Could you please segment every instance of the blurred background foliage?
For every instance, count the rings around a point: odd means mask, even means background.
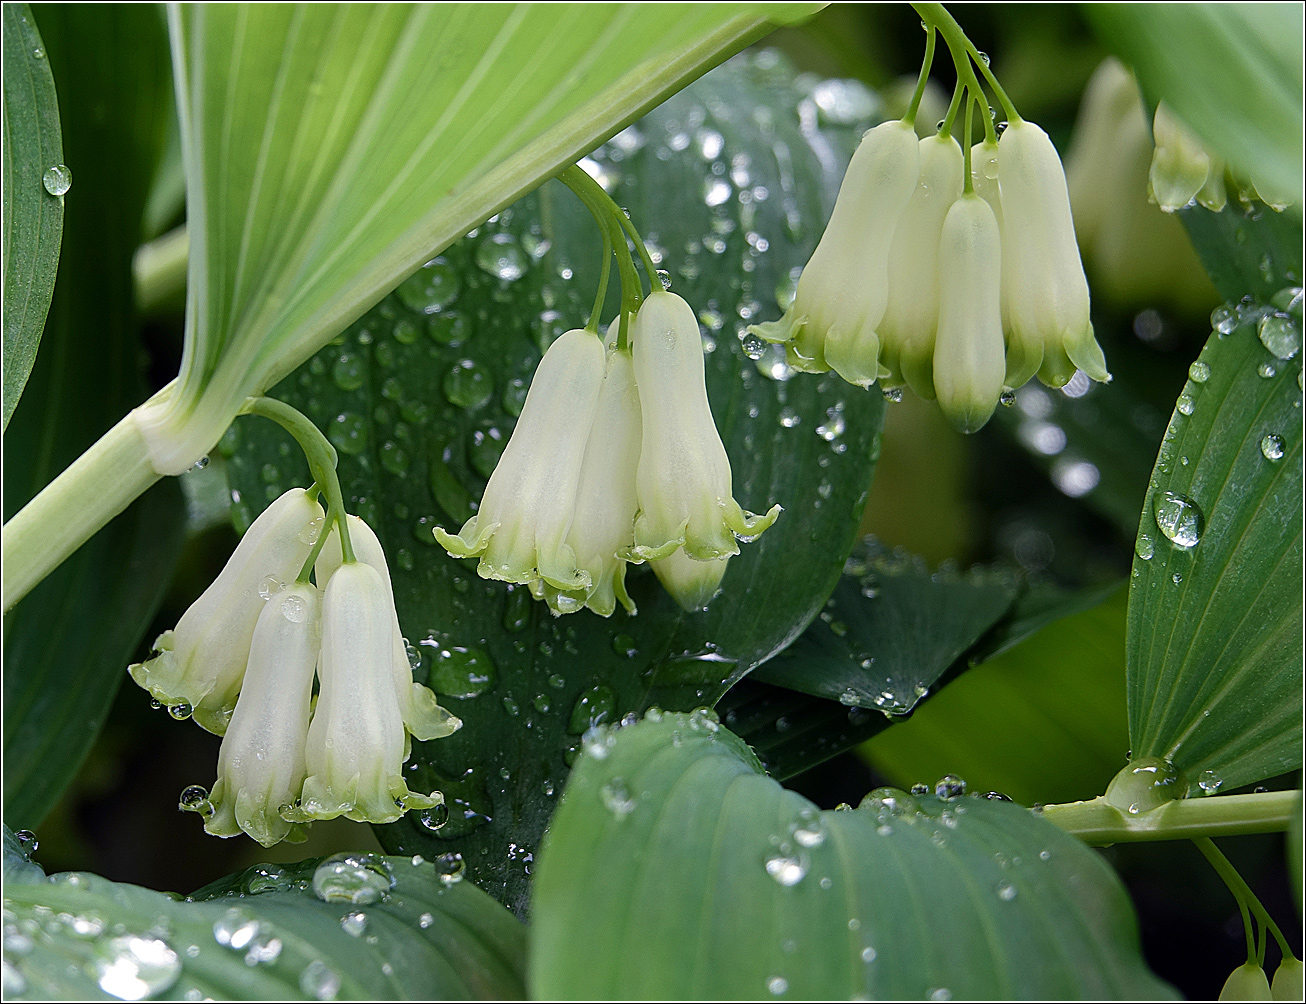
[[[1128,576],[1138,513],[1155,452],[1188,367],[1209,334],[1208,316],[1219,301],[1182,240],[1170,260],[1152,263],[1173,270],[1161,286],[1099,282],[1097,263],[1086,254],[1098,335],[1117,381],[1091,390],[1081,378],[1059,392],[1032,385],[976,436],[956,434],[934,406],[908,395],[887,409],[881,456],[860,529],[937,564],[1003,563],[1064,587],[1102,586]],[[1018,647],[924,703],[912,718],[789,783],[825,807],[853,801],[881,783],[933,782],[944,771],[960,773],[975,787],[1004,789],[1021,801],[1050,801],[1093,796],[1126,760],[1124,712],[1124,591],[1097,607],[1062,623],[1039,654]],[[124,687],[72,786],[37,829],[45,870],[81,869],[154,888],[187,891],[259,861],[292,861],[341,849],[380,849],[368,826],[338,820],[314,826],[307,844],[262,848],[244,837],[221,841],[205,836],[196,821],[177,816],[176,793],[210,774],[220,739],[153,709],[136,687]],[[1241,922],[1226,889],[1187,843],[1166,843],[1105,850],[1134,895],[1149,964],[1188,996],[1212,997],[1244,949]],[[1084,88],[1106,54],[1073,5],[975,4],[955,11],[1024,115],[1041,123],[1066,156]],[[908,5],[834,5],[803,25],[778,30],[762,44],[782,51],[800,72],[859,81],[880,92],[890,115],[918,70],[922,41],[918,18]],[[174,623],[217,573],[236,542],[221,458],[184,478],[189,530],[170,588],[135,657],[145,657],[153,637]],[[1280,923],[1300,940],[1299,913],[1289,897],[1281,835],[1226,840],[1226,851]],[[181,345],[182,311],[177,302],[140,321],[148,380],[156,387],[176,371]],[[173,157],[165,152],[149,205],[150,230],[157,234],[184,221]],[[1062,685],[1051,665],[1076,657],[1087,665],[1063,691],[1063,715],[1019,705],[1016,680],[1054,690]],[[1116,724],[1117,749],[1093,748],[1074,734],[1075,716],[1095,713]],[[1006,771],[1011,757],[1027,757],[1030,745],[1008,750],[1001,744],[1013,730],[1038,738],[1044,759],[1037,770]],[[946,57],[934,63],[940,103],[954,84]],[[1119,453],[1109,471],[1091,462],[1105,441]],[[1180,227],[1153,206],[1139,205],[1158,227]],[[1140,203],[1137,190],[1115,196]]]

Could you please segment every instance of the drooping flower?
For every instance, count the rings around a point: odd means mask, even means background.
[[[1269,1000],[1273,999],[1269,982],[1261,965],[1250,960],[1231,972],[1223,986],[1218,999],[1222,1001],[1240,1001]]]
[[[347,516],[351,543],[358,561],[375,569],[381,577],[390,616],[393,682],[404,726],[413,737],[422,740],[438,739],[449,735],[461,727],[462,722],[439,704],[435,695],[429,688],[413,681],[412,669],[394,601],[391,579],[383,547],[371,527],[358,516]],[[318,584],[325,584],[342,564],[342,552],[338,528],[333,526],[329,537],[314,564]]]
[[[890,387],[906,384],[921,398],[934,398],[932,361],[942,282],[938,258],[939,241],[946,213],[963,191],[964,154],[952,135],[941,134],[919,140],[920,175],[895,231],[889,253],[888,302],[880,325],[881,363],[889,371],[883,383]]]
[[[216,782],[208,798],[213,810],[203,825],[210,834],[229,838],[243,831],[267,847],[289,837],[297,827],[280,816],[280,809],[299,798],[305,778],[305,743],[309,729],[311,694],[320,643],[321,592],[313,585],[295,582],[280,589],[264,603],[254,631],[240,695],[220,748]]]
[[[629,351],[608,347],[603,381],[579,476],[575,506],[566,541],[575,556],[578,568],[590,581],[589,587],[565,592],[540,579],[529,585],[535,598],[545,600],[555,614],[571,613],[586,607],[603,617],[612,616],[618,601],[632,614],[636,609],[624,586],[626,566],[634,539],[634,523],[639,506],[636,485],[641,442],[640,396],[635,381],[634,363]]]
[[[692,309],[679,295],[658,291],[647,297],[637,314],[633,338],[634,368],[642,414],[642,439],[636,480],[640,512],[635,524],[633,555],[644,560],[664,559],[682,547],[688,557],[702,562],[739,553],[736,539],[753,540],[775,521],[781,508],[777,504],[762,516],[745,512],[733,498],[731,466],[708,405],[700,331]]]
[[[180,619],[175,629],[163,633],[154,643],[155,657],[129,668],[132,678],[158,701],[183,716],[188,708],[199,726],[222,736],[237,703],[255,629],[267,597],[282,583],[294,580],[307,559],[321,526],[322,508],[301,489],[295,487],[273,502],[250,526],[221,573]]]
[[[1046,385],[1063,386],[1078,368],[1092,379],[1103,383],[1109,379],[1102,350],[1095,340],[1089,313],[1089,293],[1077,247],[1064,172],[1058,154],[1044,131],[1030,122],[1019,120],[1011,122],[999,140],[998,173],[1003,218],[1002,249],[1007,309],[1007,386],[1020,387],[1036,373]]]
[[[975,432],[988,421],[999,401],[1003,387],[1005,367],[1000,299],[1001,241],[997,220],[988,203],[975,192],[965,194],[951,206],[943,225],[939,249],[939,268],[947,280],[942,286],[937,333],[933,356],[933,384],[941,410],[961,432]]]
[[[725,574],[729,556],[706,560],[696,560],[687,556],[682,548],[676,550],[666,557],[651,561],[650,564],[662,585],[681,607],[691,612],[704,609],[716,593]]]
[[[1196,201],[1218,213],[1226,203],[1223,162],[1210,154],[1202,144],[1170,110],[1163,101],[1156,106],[1153,123],[1153,139],[1155,147],[1149,172],[1149,188],[1152,198],[1163,211],[1173,212]]]
[[[434,807],[444,802],[440,791],[425,795],[408,791],[401,767],[407,757],[407,737],[395,681],[393,610],[389,590],[380,572],[363,562],[346,562],[333,571],[326,583],[321,623],[322,643],[318,666],[320,690],[305,744],[305,779],[300,802],[282,813],[291,822],[333,818],[342,815],[354,820],[381,823],[394,821],[407,810]]]
[[[815,373],[833,369],[847,381],[866,387],[883,374],[880,362],[881,337],[878,330],[889,299],[889,257],[893,236],[918,180],[920,147],[913,127],[896,119],[879,125],[865,134],[847,169],[831,218],[816,249],[800,277],[794,301],[781,320],[753,326],[749,330],[768,341],[790,343],[789,359],[795,367]]]
[[[577,484],[605,370],[604,346],[597,336],[579,329],[566,332],[548,348],[538,367],[515,429],[487,485],[478,511],[455,536],[438,527],[433,531],[441,544],[456,557],[481,556],[477,572],[483,577],[524,584],[539,579],[559,590],[589,589],[589,575],[578,567],[577,556],[566,540],[576,503]]]

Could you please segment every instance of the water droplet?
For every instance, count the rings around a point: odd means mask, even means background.
[[[891,388],[884,388],[882,392],[884,399],[890,403],[901,403],[903,396],[902,388],[897,387]]]
[[[101,990],[121,1000],[138,1001],[163,992],[174,984],[181,973],[182,965],[176,953],[161,939],[128,934],[112,938],[98,947],[92,962],[97,982]]]
[[[786,407],[781,410],[779,417],[779,424],[785,428],[792,428],[798,426],[801,422],[801,416],[792,408]]]
[[[1154,504],[1154,518],[1160,531],[1171,541],[1179,547],[1190,548],[1198,543],[1204,530],[1205,518],[1197,503],[1182,494],[1170,491],[1165,491],[1157,494]]]
[[[1209,379],[1210,373],[1210,368],[1206,363],[1199,360],[1192,363],[1189,368],[1189,377],[1195,382],[1200,384],[1204,383]]]
[[[999,404],[1004,407],[1011,407],[1015,405],[1017,400],[1015,392],[1010,389],[1004,389],[1001,393],[999,399]]]
[[[1222,776],[1217,771],[1210,769],[1206,769],[1200,776],[1198,782],[1198,786],[1205,795],[1212,795],[1220,788],[1223,782]]]
[[[399,476],[406,473],[410,464],[410,459],[406,450],[393,441],[387,441],[381,445],[380,459],[382,467],[390,473]]]
[[[360,905],[377,902],[394,886],[394,880],[389,865],[379,855],[359,853],[340,853],[327,858],[315,870],[312,881],[313,891],[318,898],[326,902],[343,902]]]
[[[777,854],[767,858],[765,864],[767,874],[781,886],[790,887],[795,885],[803,879],[807,873],[807,863],[799,856]]]
[[[327,432],[328,438],[338,451],[350,455],[360,454],[366,448],[368,440],[368,430],[366,420],[360,415],[350,412],[341,412],[330,422]]]
[[[209,456],[205,455],[195,462],[190,469],[192,471],[200,471],[206,469],[209,465],[211,461]]]
[[[1260,364],[1257,371],[1260,377],[1266,379],[1272,378],[1276,375],[1277,371],[1276,367],[1271,363],[1267,361]]]
[[[1004,882],[998,885],[997,890],[998,897],[1005,902],[1013,901],[1017,896],[1017,888],[1012,884],[1008,882]]]
[[[1261,451],[1265,458],[1272,461],[1280,460],[1283,456],[1285,451],[1285,444],[1283,438],[1276,434],[1267,434],[1262,439],[1260,445]]]
[[[433,925],[435,919],[432,913],[428,912],[423,912],[419,918],[419,927],[422,929],[427,929]]]
[[[527,264],[527,257],[512,235],[505,233],[495,233],[476,247],[475,259],[478,266],[486,272],[506,282],[510,282],[520,278],[524,274]]]
[[[627,658],[632,658],[638,654],[634,637],[628,634],[623,634],[614,635],[612,642],[612,647],[614,652]]]
[[[526,382],[520,378],[514,378],[507,383],[502,396],[502,404],[505,411],[515,417],[520,416],[527,395],[528,389]]]
[[[935,793],[938,798],[945,800],[950,800],[958,798],[964,795],[966,791],[966,782],[955,775],[948,774],[938,780],[935,786]]]
[[[1135,546],[1135,552],[1142,560],[1150,560],[1154,554],[1154,543],[1152,537],[1146,533],[1140,533]]]
[[[437,693],[450,697],[462,699],[475,698],[493,687],[496,679],[495,667],[488,654],[479,649],[456,646],[438,650],[428,683]]]
[[[952,1000],[952,993],[947,987],[940,987],[938,988],[931,988],[928,992],[929,1000],[934,1001],[948,1001]]]
[[[476,408],[486,403],[494,393],[493,379],[489,371],[471,359],[462,359],[446,374],[442,385],[445,396],[452,404],[465,408]]]
[[[39,844],[36,834],[32,830],[22,829],[15,832],[14,835],[19,844],[23,854],[28,857],[37,851]]]
[[[1176,572],[1172,574],[1171,579],[1174,584],[1177,585],[1181,584],[1183,580],[1183,576],[1181,572]]]
[[[768,979],[767,984],[768,991],[775,996],[783,995],[788,989],[788,982],[783,976],[774,976]]]
[[[232,907],[223,913],[213,924],[212,929],[215,940],[219,945],[240,951],[245,950],[259,931],[260,924],[238,908]]]
[[[64,196],[69,190],[72,183],[72,175],[70,169],[65,164],[58,164],[46,170],[42,177],[42,182],[45,189],[51,196]]]
[[[622,778],[615,777],[607,784],[603,785],[600,792],[601,799],[605,807],[618,818],[623,818],[636,808],[636,801],[632,796]]]
[[[1295,357],[1301,348],[1301,341],[1295,323],[1290,316],[1276,313],[1263,317],[1258,325],[1258,337],[1262,344],[1279,360],[1289,360]]]
[[[826,834],[822,818],[817,811],[810,809],[805,809],[800,812],[792,831],[793,838],[801,847],[810,848],[821,846],[825,842]]]
[[[488,479],[493,472],[507,444],[507,438],[499,427],[492,422],[487,422],[473,431],[471,444],[468,449],[468,455],[472,465],[482,476]]]
[[[918,797],[929,795],[931,792],[929,786],[924,783],[916,783],[911,786],[910,791],[911,795]]]
[[[179,797],[178,808],[183,811],[197,812],[205,816],[212,815],[213,808],[208,799],[208,791],[201,785],[190,785],[183,789]]]
[[[1236,328],[1238,324],[1238,317],[1236,308],[1228,304],[1224,304],[1214,309],[1210,317],[1210,322],[1213,329],[1221,335],[1231,334]]]
[[[281,939],[268,933],[258,933],[250,943],[244,958],[245,965],[253,967],[260,964],[275,962],[280,955],[283,945]]]
[[[448,805],[442,802],[437,805],[421,811],[418,816],[419,821],[427,830],[436,831],[445,826],[449,819],[449,810]]]
[[[313,960],[307,964],[301,974],[298,982],[301,990],[310,997],[317,1000],[333,1000],[340,989],[341,983],[340,977],[321,960]]]
[[[462,854],[452,852],[439,855],[433,861],[434,868],[442,883],[447,886],[455,884],[462,880],[465,870],[465,863]]]
[[[397,292],[401,302],[418,313],[433,314],[440,312],[456,298],[461,288],[461,278],[459,272],[440,257],[426,263],[398,287]]]
[[[367,925],[367,918],[364,912],[350,912],[340,917],[340,925],[344,931],[354,937],[360,937],[365,933]]]
[[[1192,397],[1185,392],[1180,394],[1176,404],[1176,410],[1181,414],[1187,416],[1192,415],[1194,408],[1194,402]]]
[[[1111,780],[1104,797],[1107,803],[1132,815],[1148,812],[1174,799],[1186,797],[1188,784],[1182,773],[1169,761],[1154,757],[1143,757],[1132,761]]]
[[[591,727],[609,722],[614,718],[616,704],[616,696],[612,689],[600,683],[582,692],[573,707],[568,728],[569,734],[582,735]]]
[[[339,389],[346,391],[352,391],[362,387],[366,380],[366,365],[363,359],[358,355],[347,351],[341,355],[333,365],[331,373],[333,381]]]

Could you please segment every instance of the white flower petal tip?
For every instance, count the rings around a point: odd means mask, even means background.
[[[1174,212],[1195,203],[1199,192],[1206,188],[1212,173],[1223,174],[1223,165],[1216,165],[1201,143],[1162,101],[1157,104],[1153,122],[1153,136],[1155,147],[1149,173],[1149,186],[1151,197],[1164,212]]]
[[[237,703],[254,632],[267,599],[281,583],[293,581],[306,561],[321,528],[322,508],[298,487],[280,496],[251,524],[221,573],[180,619],[176,628],[161,635],[154,645],[159,655],[128,668],[132,679],[161,703],[183,718],[187,710],[204,729],[222,736]]]
[[[1064,171],[1055,148],[1043,130],[1027,121],[1014,121],[1006,128],[998,144],[998,179],[1001,199],[1003,279],[1007,326],[1007,386],[1019,387],[1036,374],[1050,386],[1062,386],[1072,376],[1077,365],[1092,379],[1102,383],[1109,379],[1104,357],[1094,339],[1090,316],[1089,292],[1077,246]]]
[[[309,727],[312,686],[320,641],[321,594],[312,584],[292,583],[271,596],[264,605],[253,634],[243,685],[220,749],[216,782],[208,798],[212,811],[203,824],[209,833],[226,837],[243,831],[266,847],[288,838],[293,825],[280,816],[280,808],[298,798],[305,776],[304,746]]]
[[[975,432],[991,418],[1001,395],[1006,370],[1000,301],[1000,262],[1001,240],[997,220],[988,202],[973,192],[958,199],[949,210],[942,229],[939,253],[940,270],[949,280],[943,284],[933,362],[933,383],[941,410],[953,425],[965,434]]]
[[[772,523],[780,511],[777,505],[761,518],[743,512],[733,498],[731,466],[713,419],[707,397],[702,347],[697,320],[690,306],[675,293],[655,292],[645,300],[636,318],[633,342],[634,365],[642,416],[642,435],[636,483],[640,511],[635,523],[632,556],[640,560],[659,560],[682,546],[691,558],[704,560],[738,554],[736,535],[752,540]]]
[[[525,584],[539,577],[562,591],[587,588],[592,584],[576,563],[576,555],[565,539],[571,522],[581,467],[604,375],[605,357],[603,341],[591,333],[577,329],[562,334],[547,350],[536,371],[518,423],[486,487],[478,512],[455,536],[437,527],[435,538],[456,557],[481,556],[477,572],[483,577]]]
[[[394,602],[391,579],[382,544],[368,524],[359,517],[350,515],[348,521],[351,543],[358,561],[369,566],[379,573],[384,584],[390,614],[393,682],[405,728],[416,739],[425,741],[446,737],[461,727],[462,721],[439,705],[435,695],[430,689],[413,681],[411,663]],[[338,529],[334,526],[315,564],[315,575],[320,586],[325,586],[342,563],[342,553]]]
[[[916,188],[921,166],[921,145],[911,125],[891,120],[866,132],[848,167],[831,218],[816,249],[800,277],[793,305],[779,321],[753,325],[749,330],[764,340],[789,344],[789,365],[807,372],[823,372],[833,369],[845,380],[864,387],[877,380],[884,370],[879,361],[883,340],[878,330],[890,299],[890,249],[900,221]]]
[[[729,556],[702,561],[687,556],[682,548],[663,558],[651,562],[651,566],[665,589],[682,608],[691,613],[705,609],[718,591],[726,571]]]
[[[281,813],[287,820],[297,822],[346,816],[357,821],[392,822],[409,809],[433,807],[443,801],[439,791],[426,795],[408,791],[401,769],[406,756],[407,737],[396,680],[394,612],[388,583],[377,569],[362,561],[339,565],[326,581],[321,623],[322,640],[318,671],[321,688],[305,743],[306,778],[299,803]]]

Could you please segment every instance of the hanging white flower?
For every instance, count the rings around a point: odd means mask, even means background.
[[[707,396],[701,337],[693,310],[679,295],[658,291],[644,301],[636,317],[632,343],[642,419],[642,439],[636,480],[640,512],[635,524],[634,556],[646,560],[664,559],[683,546],[686,555],[700,561],[738,554],[738,539],[753,540],[776,520],[781,506],[777,504],[762,516],[745,512],[733,498],[730,463],[712,417]]]
[[[132,679],[168,708],[189,709],[197,723],[209,731],[222,736],[237,702],[256,624],[264,608],[265,599],[281,584],[295,579],[307,559],[321,527],[322,508],[301,489],[295,487],[276,500],[251,524],[221,573],[180,619],[175,629],[163,633],[154,643],[155,657],[129,668]]]
[[[566,540],[576,502],[577,484],[604,374],[604,347],[597,335],[578,329],[566,332],[548,348],[535,373],[518,423],[487,485],[477,514],[467,521],[456,537],[438,526],[434,532],[440,543],[455,557],[481,556],[477,572],[483,577],[524,584],[539,579],[560,590],[588,589],[592,584],[587,573],[578,568],[576,555]]]
[[[1102,351],[1095,340],[1089,313],[1089,293],[1076,242],[1065,177],[1059,156],[1046,133],[1035,124],[1020,119],[1009,124],[999,142],[998,173],[1003,219],[1002,231],[1005,290],[1009,326],[1006,382],[1009,387],[1020,387],[1036,373],[1045,384],[1058,387],[1067,383],[1077,367],[1099,383],[1110,379]]]
[[[888,302],[880,325],[881,363],[889,371],[884,383],[889,387],[905,384],[923,399],[934,398],[932,357],[938,320],[941,281],[938,257],[939,240],[946,214],[963,190],[964,155],[955,138],[942,134],[919,140],[920,167],[918,180],[895,231],[889,253]]]
[[[358,516],[348,515],[348,523],[351,543],[358,561],[373,567],[382,578],[390,614],[393,682],[405,728],[415,739],[426,740],[442,738],[451,734],[461,727],[462,721],[439,705],[435,694],[425,686],[414,682],[410,660],[394,602],[392,582],[382,545],[371,527]],[[325,586],[342,563],[342,552],[338,528],[334,526],[315,563],[315,575],[320,586]]]
[[[296,582],[284,587],[267,599],[256,623],[240,695],[219,751],[217,781],[208,797],[213,810],[203,825],[210,834],[229,838],[243,831],[266,847],[288,838],[296,827],[281,817],[280,809],[298,799],[305,779],[305,743],[309,728],[312,687],[320,644],[321,593],[314,585]]]
[[[996,407],[1003,388],[1005,366],[1000,299],[1001,239],[998,224],[991,206],[974,191],[960,197],[949,210],[943,226],[939,250],[940,271],[948,278],[943,284],[933,359],[933,383],[941,410],[961,432],[975,432],[987,422]]]
[[[322,641],[318,667],[320,690],[305,744],[306,777],[299,803],[282,814],[295,822],[346,816],[357,821],[380,823],[393,822],[407,810],[434,807],[444,802],[440,791],[425,795],[408,791],[401,768],[407,756],[407,738],[399,699],[395,687],[392,602],[383,575],[369,564],[348,561],[334,571],[326,583],[321,623]]]
[[[794,302],[779,321],[750,326],[750,331],[770,342],[790,342],[789,360],[801,369],[817,372],[833,369],[848,381],[865,387],[881,376],[879,327],[889,299],[889,254],[895,230],[916,186],[919,170],[919,143],[913,127],[896,119],[877,126],[865,133],[846,171],[832,215],[820,241],[799,280]]]

